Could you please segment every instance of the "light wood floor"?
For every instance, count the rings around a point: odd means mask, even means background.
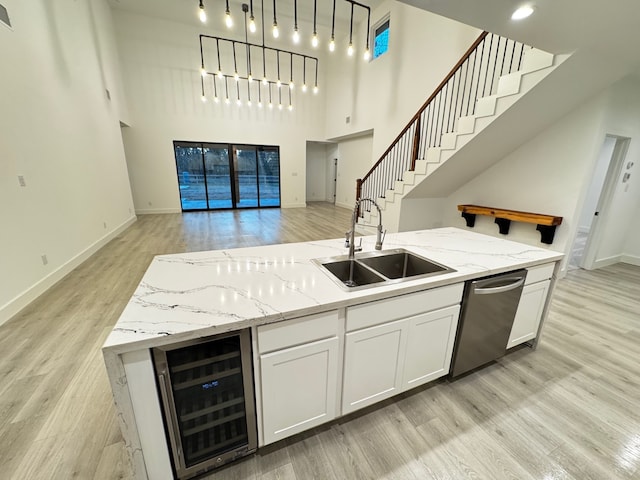
[[[550,315],[538,350],[520,349],[483,370],[453,382],[443,381],[286,441],[206,477],[213,479],[543,479],[640,479],[640,268],[620,264],[592,272],[574,270],[558,283]],[[348,227],[350,212],[324,204],[313,204],[306,209],[248,211],[141,216],[135,224],[0,329],[0,479],[114,479],[130,477],[100,349],[150,261],[157,254],[340,237]]]

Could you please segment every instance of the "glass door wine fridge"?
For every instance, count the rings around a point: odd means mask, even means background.
[[[255,406],[251,360],[251,345],[249,328],[239,332],[186,342],[152,349],[157,377],[157,382],[164,412],[165,426],[172,453],[172,460],[177,478],[186,479],[203,473],[237,458],[254,452],[257,446]]]

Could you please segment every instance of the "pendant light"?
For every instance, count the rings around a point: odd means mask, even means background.
[[[290,76],[289,89],[292,90],[294,89],[293,72],[293,55],[290,55]]]
[[[217,80],[215,76],[213,76],[212,79],[213,79],[214,91],[214,101],[215,103],[219,103],[219,99],[217,89]]]
[[[336,0],[333,0],[332,22],[331,38],[329,44],[329,49],[332,53],[335,49],[335,20],[336,4]]]
[[[353,41],[352,42],[353,32],[353,23],[354,5],[355,4],[351,3],[351,7],[350,28],[349,43],[348,47],[347,52],[349,56],[352,56],[354,52]]]
[[[201,77],[201,99],[203,103],[206,102],[207,99],[204,90],[204,77]]]
[[[279,31],[277,22],[276,9],[276,0],[273,0],[273,13],[274,17],[273,18],[273,22],[272,33],[274,38],[278,38],[279,36]]]
[[[226,25],[229,29],[233,26],[233,20],[231,16],[229,5],[229,1],[227,0],[226,1],[225,20]]]
[[[311,42],[312,46],[315,48],[317,47],[319,42],[318,38],[316,25],[317,15],[317,0],[314,0],[313,22],[313,34]]]
[[[366,37],[366,44],[365,51],[363,57],[366,62],[370,59],[369,38],[370,34],[370,10],[368,10],[367,24]]]
[[[306,92],[307,91],[306,76],[306,56],[304,56],[303,59],[303,79],[302,92]]]
[[[255,33],[257,29],[255,21],[254,13],[253,8],[253,0],[250,0],[250,13],[249,30],[253,33]]]
[[[206,23],[207,20],[207,16],[203,2],[203,0],[199,0],[199,18],[202,23]]]
[[[230,104],[230,102],[227,77],[226,76],[224,77],[225,83],[225,91],[226,95],[225,100],[225,104]]]
[[[297,16],[297,0],[294,0],[294,30],[292,38],[294,43],[297,44],[299,43],[300,37],[298,29]]]

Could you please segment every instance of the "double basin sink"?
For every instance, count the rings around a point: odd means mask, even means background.
[[[336,283],[346,290],[351,291],[372,287],[379,286],[453,272],[455,270],[415,254],[404,249],[393,249],[384,251],[357,254],[354,259],[349,259],[347,255],[313,260],[314,263],[322,267]]]

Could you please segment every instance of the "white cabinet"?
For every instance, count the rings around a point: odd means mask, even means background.
[[[344,364],[342,413],[346,414],[392,396],[400,392],[402,381],[402,376],[407,337],[407,326],[406,321],[402,320],[375,326],[354,332],[347,333],[345,344],[345,360]]]
[[[334,419],[338,414],[337,409],[341,377],[338,333],[340,332],[338,311],[323,313],[263,326],[257,328],[257,342],[259,353],[259,387],[260,397],[258,403],[261,422],[259,426],[261,445],[269,444],[314,427]]]
[[[338,338],[327,339],[267,354],[261,356],[262,409],[264,444],[268,444],[298,433],[331,420],[336,417],[336,399],[338,379]]]
[[[551,281],[549,280],[553,274],[555,264],[548,264],[536,267],[529,268],[527,272],[527,276],[507,345],[508,349],[533,339],[537,336],[540,324],[548,296]]]
[[[450,367],[460,309],[459,304],[448,308],[427,313],[408,319],[408,336],[404,369],[402,391],[407,390],[431,381],[448,374]]]
[[[458,284],[373,302],[348,308],[347,313],[342,402],[342,414],[349,413],[445,375],[449,372],[452,352],[457,327],[463,284]]]

